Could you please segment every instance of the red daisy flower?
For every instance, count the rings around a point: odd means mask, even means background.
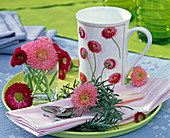
[[[55,49],[60,47],[55,43],[53,43],[53,45]]]
[[[82,39],[85,38],[85,33],[84,29],[80,26],[79,27],[79,34]]]
[[[62,51],[59,55],[59,68],[62,70],[66,70],[66,72],[68,72],[70,68],[71,64],[71,59],[68,53],[69,52],[67,52],[63,50]]]
[[[53,46],[57,53],[59,55],[63,50],[60,48],[59,47],[56,43],[53,43]]]
[[[140,117],[141,116],[144,118],[142,120],[146,119],[146,115],[142,112],[137,112],[135,115],[135,122],[137,123],[141,122]]]
[[[81,48],[80,50],[80,54],[83,59],[86,59],[88,55],[88,53],[86,49],[85,48]]]
[[[120,81],[121,77],[121,74],[119,73],[116,73],[112,74],[110,77],[109,75],[109,79],[108,82],[112,84],[116,84]]]
[[[105,68],[109,69],[113,69],[116,65],[116,61],[113,59],[106,59],[104,63]]]
[[[15,50],[15,51],[13,55],[10,63],[12,67],[15,67],[15,65],[23,65],[21,64],[26,63],[27,57],[27,55],[25,51],[20,48],[22,47],[17,47]]]
[[[103,28],[102,35],[103,37],[107,39],[109,39],[116,35],[117,29],[114,27],[108,27],[104,29]]]
[[[53,43],[53,45],[55,49],[58,54],[59,60],[59,66],[60,70],[65,70],[67,73],[69,71],[71,64],[71,59],[69,54],[67,54],[69,53],[60,48],[59,47],[56,43]]]
[[[83,83],[87,82],[87,79],[85,75],[83,74],[85,73],[80,72],[80,81]]]
[[[102,49],[101,44],[96,41],[89,41],[87,45],[88,45],[89,50],[92,52],[99,53]]]
[[[33,101],[33,97],[31,97],[32,93],[31,89],[25,84],[23,83],[15,83],[13,84],[9,87],[8,88],[5,93],[5,100],[6,104],[10,107],[9,108],[13,110],[27,107],[31,106]]]
[[[59,69],[59,79],[64,80],[66,77],[66,70]]]

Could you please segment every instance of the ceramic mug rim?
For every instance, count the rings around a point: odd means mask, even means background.
[[[79,10],[76,14],[77,21],[81,23],[86,25],[97,26],[107,26],[121,24],[126,22],[130,20],[132,15],[131,14],[130,12],[122,8],[115,7],[105,6],[95,6],[97,7],[92,7],[86,8]],[[118,20],[114,20],[114,22],[112,21],[108,22],[110,21],[106,22],[95,21],[93,20],[87,19],[90,15],[91,17],[90,11],[91,13],[97,10],[104,11],[108,11],[106,10],[116,12],[121,14],[124,19],[120,19],[118,22]],[[84,13],[85,17],[82,17]],[[89,12],[88,14],[86,13]],[[101,15],[100,16],[101,18]]]

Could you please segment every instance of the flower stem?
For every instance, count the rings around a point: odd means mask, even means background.
[[[72,71],[66,72],[66,74],[75,73],[73,72],[78,72],[80,70],[76,70]]]
[[[37,84],[36,84],[32,93],[32,96],[33,98],[37,90]]]
[[[72,65],[74,66],[73,67],[78,68],[80,67],[76,65]]]
[[[94,73],[95,75],[96,69],[96,57],[94,51],[93,54],[95,65],[93,74]]]
[[[53,82],[55,78],[58,73],[58,71],[56,71],[53,76],[49,84],[50,87]]]
[[[102,82],[103,71],[104,73],[105,66],[104,66],[101,72],[101,80]]]
[[[28,73],[28,82],[27,83],[31,90],[33,91],[32,79]]]
[[[91,63],[88,57],[87,58],[87,59],[89,63],[92,74],[91,79],[95,78],[94,74]]]
[[[44,75],[44,80],[46,85],[46,89],[45,92],[47,95],[49,101],[51,102],[50,97],[51,97],[49,84],[48,79],[45,73],[44,73],[43,77]]]
[[[120,48],[116,41],[115,41],[113,37],[112,39],[116,45],[118,49],[119,53],[119,57],[121,60],[121,53]]]

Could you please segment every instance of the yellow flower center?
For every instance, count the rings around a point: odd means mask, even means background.
[[[86,103],[88,100],[89,99],[86,94],[83,94],[81,97],[81,104]]]
[[[18,102],[22,102],[24,99],[23,95],[22,94],[18,92],[17,94],[16,92],[14,96],[16,101]]]
[[[36,53],[36,57],[39,61],[43,62],[47,60],[48,56],[46,52],[47,51],[41,51]]]

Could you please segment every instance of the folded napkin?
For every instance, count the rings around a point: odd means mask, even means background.
[[[3,38],[13,36],[15,35],[15,32],[8,29],[7,25],[6,24],[0,14],[0,39]]]
[[[0,12],[0,22],[2,25],[1,29],[0,30],[0,47],[2,48],[6,44],[12,43],[16,41],[17,42],[19,42],[19,40],[25,40],[26,38],[26,33],[23,26],[21,24],[19,20],[18,16],[16,12],[2,11],[4,12]],[[5,28],[2,28],[3,27]],[[10,36],[12,37],[9,37]]]
[[[124,102],[126,103],[125,105],[130,107],[134,109],[133,111],[125,108],[122,108],[122,112],[126,114],[124,115],[123,116],[123,121],[119,122],[119,124],[123,124],[128,123],[134,121],[134,117],[135,113],[140,112],[142,112],[146,114],[150,112],[158,106],[165,101],[170,98],[170,79],[156,78],[148,78],[148,80],[146,84],[140,87],[136,87],[131,84],[126,85],[118,87],[115,87],[115,93],[122,95],[120,94],[123,92],[125,96],[127,91],[128,94],[129,92],[129,90],[135,92],[132,94],[132,101],[130,102]],[[144,96],[139,99],[134,100],[134,96],[136,95],[138,99],[138,96],[140,94],[144,94],[142,95]],[[130,95],[129,96],[130,98]],[[121,99],[121,96],[120,97]]]
[[[5,47],[1,48],[0,49],[0,55],[1,53],[4,54],[13,54],[15,50],[16,47],[20,47],[24,44],[34,40],[38,37],[41,36],[49,37],[47,38],[53,39],[53,37],[57,34],[57,30],[52,29],[50,30],[45,31],[46,27],[44,26],[24,26],[24,28],[27,34],[27,36],[26,40],[21,42],[7,45]]]
[[[8,118],[12,120],[15,124],[23,128],[29,132],[37,136],[41,136],[46,135],[57,132],[63,131],[81,124],[86,122],[88,120],[93,118],[93,116],[85,116],[72,118],[66,119],[62,119],[59,121],[54,121],[54,119],[48,118],[44,116],[43,117],[44,111],[41,110],[41,107],[45,105],[50,106],[61,106],[66,108],[68,107],[72,107],[71,99],[69,98],[67,99],[65,99],[54,102],[39,105],[21,109],[8,112],[6,114]]]
[[[93,118],[94,116],[87,113],[87,114],[83,116],[60,120],[61,121],[55,121],[54,119],[48,118],[43,116],[44,111],[41,110],[41,106],[48,105],[60,106],[67,107],[72,107],[71,99],[67,97],[67,99],[60,100],[58,101],[40,105],[30,107],[16,110],[7,112],[6,114],[8,118],[12,120],[14,123],[23,128],[29,132],[37,136],[41,136],[66,130],[86,122],[88,120]],[[125,93],[126,96],[126,91],[129,95],[129,90],[133,91],[135,95],[135,93],[143,93],[144,97],[141,98],[143,99],[138,99],[134,100],[134,96],[133,98],[132,96],[133,101],[130,102],[126,104],[125,105],[130,107],[134,109],[133,111],[128,109],[123,108],[122,110],[125,114],[123,117],[123,121],[119,122],[119,124],[123,124],[128,123],[132,121],[134,121],[134,116],[137,111],[142,111],[140,112],[148,113],[150,112],[160,104],[162,103],[170,97],[170,80],[168,79],[163,79],[149,78],[147,84],[141,87],[136,87],[130,84],[122,86],[116,87],[115,89],[115,93],[117,93],[121,95],[120,93]]]
[[[21,22],[20,21],[16,12],[2,11],[4,12],[0,12],[0,53],[7,54],[13,54],[14,52],[16,47],[20,47],[24,44],[29,42],[35,40],[37,37],[42,36],[48,37],[52,39],[57,33],[57,30],[52,29],[47,31],[45,26],[22,26]]]

